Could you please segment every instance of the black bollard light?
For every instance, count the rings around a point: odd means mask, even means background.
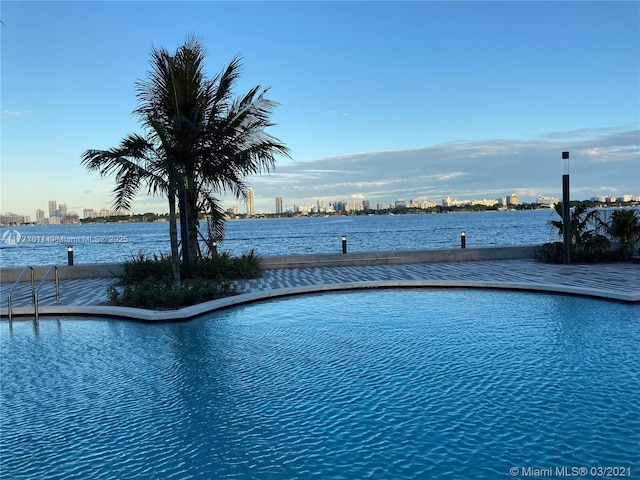
[[[74,263],[73,258],[73,246],[71,245],[70,244],[67,248],[68,260],[68,264],[69,266],[73,266]]]
[[[570,155],[568,151],[562,153],[563,172],[562,181],[562,186],[563,198],[562,202],[563,210],[563,264],[571,264],[570,255],[570,245],[571,241],[570,230],[571,223],[570,214],[570,190],[569,167],[569,159]]]
[[[462,249],[466,248],[466,235],[465,231],[462,231],[460,235],[461,235],[461,247]]]
[[[342,238],[342,253],[345,254],[347,253],[347,237],[343,235]]]
[[[217,255],[217,242],[215,241],[213,241],[211,250],[213,255]]]

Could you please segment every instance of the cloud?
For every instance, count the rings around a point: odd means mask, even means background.
[[[339,112],[334,110],[330,112],[329,111],[328,116],[333,117],[349,117],[352,115],[349,113],[343,112]]]
[[[11,110],[3,110],[3,115],[5,115],[15,117],[23,117],[29,115],[31,112],[28,110],[13,111]]]
[[[273,197],[282,196],[288,209],[294,205],[314,204],[320,198],[326,202],[358,198],[367,199],[372,203],[392,203],[397,199],[426,198],[436,202],[447,196],[460,199],[500,198],[513,193],[532,201],[538,196],[561,196],[561,152],[569,150],[571,154],[570,167],[572,191],[584,198],[612,192],[640,195],[640,130],[601,128],[554,133],[535,139],[494,139],[482,141],[463,141],[438,144],[421,148],[356,153],[309,161],[296,161],[278,165],[275,175],[256,176],[250,180],[256,193],[256,207],[262,200],[264,209],[273,209]]]
[[[625,162],[638,157],[638,146],[630,145],[614,145],[616,146],[602,147],[592,147],[578,150],[578,154],[582,155],[590,159],[592,163],[600,163]]]
[[[459,176],[465,174],[462,172],[453,172],[451,173],[446,173],[433,176],[433,178],[435,178],[439,181],[445,181],[454,179]]]

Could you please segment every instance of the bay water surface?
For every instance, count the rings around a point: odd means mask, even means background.
[[[552,210],[531,211],[498,211],[471,213],[343,216],[231,220],[226,222],[226,239],[217,246],[219,251],[227,250],[236,256],[252,249],[261,256],[326,253],[340,253],[342,249],[342,235],[347,237],[348,252],[391,251],[459,248],[461,232],[465,231],[467,248],[487,246],[532,245],[559,240],[557,232],[549,222],[560,217]],[[73,246],[75,264],[118,263],[128,260],[142,252],[149,255],[170,253],[169,224],[165,222],[151,223],[122,223],[4,227],[0,231],[0,267],[31,265],[67,264],[67,247]],[[206,232],[206,225],[202,224],[201,231]]]

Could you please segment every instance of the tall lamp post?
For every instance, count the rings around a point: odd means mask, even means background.
[[[571,240],[570,223],[570,193],[569,170],[569,152],[562,152],[563,173],[562,178],[563,202],[563,264],[570,264],[570,244]]]

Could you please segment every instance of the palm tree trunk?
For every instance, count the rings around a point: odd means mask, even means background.
[[[189,209],[187,204],[186,195],[184,188],[179,189],[178,197],[180,214],[180,224],[182,248],[182,262],[183,272],[186,278],[190,278],[191,274],[190,264],[191,260],[189,248],[188,249],[189,243],[188,214]]]
[[[180,287],[181,283],[180,272],[180,262],[178,248],[177,221],[176,216],[175,190],[170,187],[168,192],[169,202],[169,228],[171,251],[171,261],[173,281],[174,287]]]
[[[194,178],[190,177],[187,181],[186,201],[187,205],[188,224],[187,226],[189,234],[189,246],[188,244],[190,258],[195,259],[198,255],[198,230],[199,222],[198,217],[199,213],[198,196],[195,186]]]

